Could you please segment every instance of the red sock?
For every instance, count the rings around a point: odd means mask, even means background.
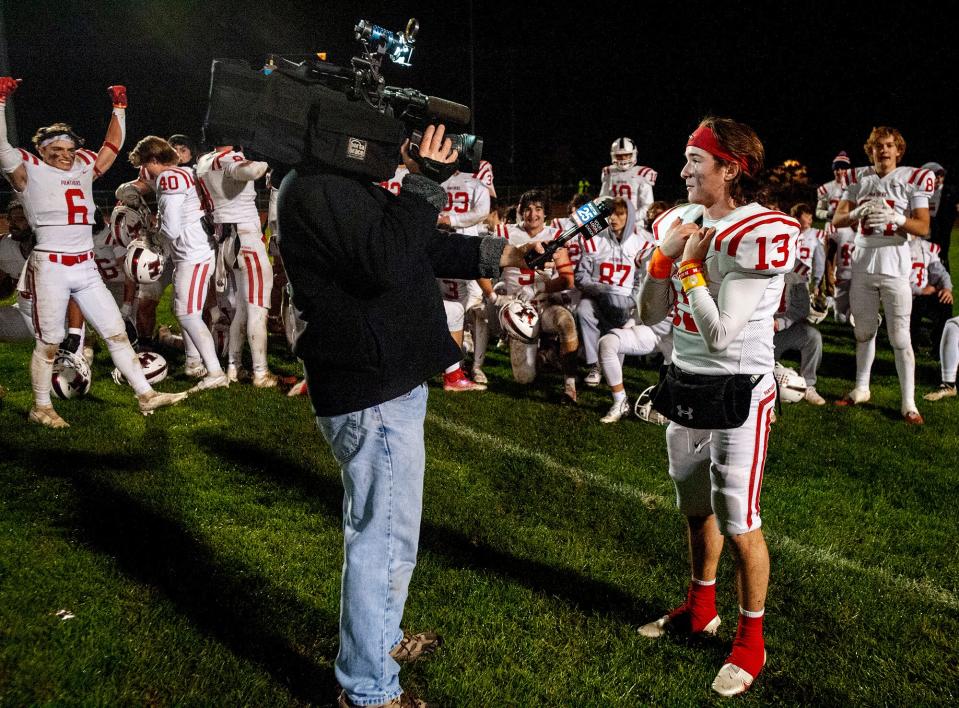
[[[445,384],[446,383],[452,383],[457,381],[463,378],[465,378],[465,374],[462,369],[458,367],[455,371],[448,373],[443,374]]]
[[[765,653],[762,627],[764,616],[756,617],[748,617],[740,613],[737,633],[732,646],[732,651],[726,661],[735,665],[746,671],[755,678],[761,670],[765,662]]]
[[[686,602],[670,613],[671,619],[684,622],[688,621],[689,625],[687,631],[694,633],[701,632],[706,626],[717,614],[715,603],[716,593],[716,584],[703,585],[692,581],[689,586]]]

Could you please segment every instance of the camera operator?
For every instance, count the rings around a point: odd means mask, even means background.
[[[283,237],[280,248],[293,290],[293,303],[306,324],[293,349],[305,364],[309,392],[319,427],[342,470],[344,489],[344,563],[341,590],[340,647],[334,670],[342,689],[338,705],[424,706],[403,692],[399,684],[399,663],[436,649],[442,640],[433,633],[410,635],[400,628],[410,578],[415,565],[421,517],[425,454],[423,432],[427,395],[426,380],[459,360],[461,353],[449,336],[444,307],[434,278],[472,279],[497,277],[502,266],[522,266],[522,250],[507,245],[504,239],[457,235],[436,231],[437,218],[447,198],[440,184],[456,171],[456,155],[442,125],[425,129],[417,159],[412,159],[405,142],[400,152],[409,171],[397,196],[364,178],[306,162],[283,180],[279,196],[279,224]]]

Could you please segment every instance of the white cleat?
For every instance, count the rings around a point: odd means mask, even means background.
[[[188,392],[174,393],[163,393],[155,391],[151,391],[147,393],[137,397],[140,412],[145,416],[150,415],[159,408],[174,405],[187,398]]]
[[[230,382],[226,373],[221,372],[220,374],[214,375],[209,374],[205,377],[196,385],[187,392],[192,393],[229,386]]]
[[[955,385],[950,385],[943,383],[938,389],[923,396],[924,400],[931,401],[937,401],[949,397],[955,397],[957,394],[957,389]]]
[[[83,351],[83,356],[88,366],[92,366],[94,361],[95,355],[94,349],[89,346],[84,346]]]
[[[35,423],[51,428],[56,429],[68,428],[69,424],[56,412],[52,406],[40,406],[34,405],[31,409],[28,415],[28,421]]]
[[[252,382],[254,387],[259,388],[269,388],[276,387],[278,382],[278,377],[274,374],[268,371],[260,373],[254,373]]]
[[[584,382],[587,386],[594,387],[598,386],[602,379],[601,372],[598,365],[593,365],[585,377]]]
[[[804,400],[813,405],[820,406],[825,405],[826,401],[816,390],[814,387],[808,387],[804,395]]]
[[[645,637],[653,639],[660,638],[666,633],[671,622],[669,614],[664,616],[639,628],[639,634]],[[721,621],[718,613],[703,629],[698,635],[713,636],[717,634]]]
[[[715,678],[712,684],[712,689],[717,693],[725,697],[731,697],[742,693],[749,689],[753,682],[755,677],[739,667],[730,663],[726,663],[722,667]],[[763,665],[765,665],[766,655],[764,651],[764,660]]]
[[[859,387],[853,389],[841,399],[836,401],[836,405],[843,406],[857,405],[868,402],[871,397],[870,389],[858,388]]]
[[[472,372],[472,378],[475,383],[484,385],[488,384],[488,379],[484,372],[478,367],[473,367]]]
[[[291,387],[287,394],[290,397],[294,397],[308,394],[307,384],[305,379],[302,379]]]
[[[630,411],[630,406],[628,398],[624,398],[619,401],[614,401],[614,402],[608,412],[601,419],[601,423],[608,424],[618,422],[622,418],[629,415]]]
[[[208,374],[207,368],[200,362],[193,362],[188,359],[185,365],[184,372],[187,377],[193,379],[201,379]]]

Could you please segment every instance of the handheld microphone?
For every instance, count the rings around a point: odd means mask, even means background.
[[[578,235],[582,235],[586,238],[590,238],[609,226],[606,218],[612,213],[613,197],[605,196],[596,199],[583,205],[576,210],[572,217],[575,223],[555,239],[544,244],[544,250],[542,254],[532,250],[524,253],[524,260],[529,268],[541,268],[552,259],[553,253]]]

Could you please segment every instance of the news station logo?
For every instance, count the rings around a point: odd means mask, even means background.
[[[355,138],[349,138],[347,148],[347,157],[358,160],[365,160],[367,149],[367,141]]]

